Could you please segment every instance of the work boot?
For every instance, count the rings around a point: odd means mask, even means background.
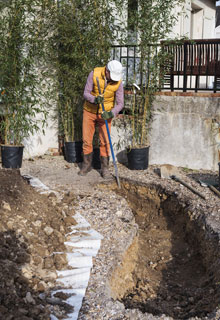
[[[78,175],[83,176],[85,176],[90,170],[91,172],[92,166],[92,159],[93,153],[89,153],[91,154],[84,154],[83,156],[83,160],[82,167],[79,173],[78,174]]]
[[[111,179],[112,177],[112,176],[109,171],[109,157],[100,156],[102,157],[100,157],[101,163],[101,176],[105,179]]]

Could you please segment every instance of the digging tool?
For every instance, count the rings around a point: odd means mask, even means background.
[[[217,196],[218,194],[218,197],[220,197],[220,193],[215,187],[215,186],[208,181],[206,180],[199,180],[200,184],[205,187],[209,187]]]
[[[115,158],[113,147],[112,145],[110,133],[107,120],[104,120],[105,122],[106,127],[109,141],[111,152],[113,160],[113,163],[114,165],[116,178],[119,189],[121,188],[120,182],[118,174],[118,170]],[[102,95],[98,77],[96,77],[96,79],[98,87],[99,95]],[[104,105],[105,104],[101,103],[103,113],[105,110]]]
[[[175,166],[169,165],[162,165],[160,170],[161,172],[161,177],[164,178],[172,179],[180,183],[186,187],[194,193],[196,194],[205,200],[206,200],[205,196],[195,189],[178,177],[176,175],[178,174],[178,170]]]
[[[205,196],[198,191],[182,180],[174,175],[172,175],[171,178],[180,183],[186,187],[194,193],[196,194],[205,200],[206,200]]]

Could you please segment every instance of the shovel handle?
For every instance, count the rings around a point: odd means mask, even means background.
[[[178,182],[179,182],[190,190],[194,193],[196,194],[205,200],[206,200],[205,196],[195,189],[179,178],[174,175],[172,175],[171,178]]]
[[[113,148],[112,144],[111,137],[109,129],[107,120],[105,120],[105,123],[108,136],[110,147],[111,152],[114,166],[115,170],[115,172],[117,183],[120,190],[121,187],[120,182],[118,174],[118,170],[116,162]],[[97,84],[98,88],[99,94],[101,94],[101,90],[98,77],[96,77]],[[104,105],[105,104],[101,103],[103,113],[105,110]]]
[[[209,184],[209,188],[220,197],[220,193],[214,186],[210,185]]]

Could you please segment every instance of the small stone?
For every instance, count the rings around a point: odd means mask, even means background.
[[[69,226],[74,225],[76,225],[76,221],[73,217],[69,216],[65,218],[64,219],[65,224]]]
[[[67,263],[67,259],[65,254],[56,254],[54,257],[54,263],[57,270],[61,270]]]
[[[14,223],[13,221],[8,221],[7,224],[8,229],[13,229]]]
[[[18,313],[26,315],[27,313],[28,315],[28,310],[27,310],[23,308],[19,308],[18,311]]]
[[[116,211],[116,215],[120,218],[124,217],[123,216],[123,212],[121,210],[117,210],[119,211]]]
[[[41,257],[45,257],[49,255],[49,253],[47,249],[48,248],[46,248],[43,246],[39,244],[36,244],[34,247],[35,250],[37,254],[41,256]]]
[[[50,227],[46,227],[45,226],[44,231],[48,237],[49,236],[54,232],[54,229]]]
[[[45,269],[49,269],[53,267],[54,267],[53,257],[52,259],[52,257],[48,257],[44,259],[44,267]]]
[[[6,210],[11,211],[11,207],[10,207],[9,203],[8,203],[4,201],[2,201],[2,207]]]
[[[54,233],[57,238],[59,243],[62,244],[63,244],[65,240],[65,236],[60,232],[56,230],[55,229]]]
[[[37,286],[37,291],[40,292],[45,292],[46,288],[46,283],[44,281],[40,281]]]
[[[39,220],[36,221],[31,223],[36,227],[39,227],[40,228],[42,224],[43,223]]]
[[[34,256],[32,257],[34,264],[39,266],[43,264],[43,258],[39,256]]]
[[[26,297],[25,298],[28,303],[35,304],[35,301],[32,296],[30,292],[27,292]]]

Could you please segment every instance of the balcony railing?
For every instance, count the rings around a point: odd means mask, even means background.
[[[158,50],[163,50],[169,55],[169,63],[166,69],[162,83],[159,87],[160,90],[172,91],[176,90],[185,92],[190,91],[198,92],[199,91],[210,91],[215,92],[220,91],[220,39],[213,39],[209,40],[194,40],[179,42],[162,42],[155,51],[157,55]],[[123,81],[126,88],[130,88],[132,83],[134,82],[140,86],[143,85],[144,77],[141,71],[140,65],[141,61],[140,53],[137,46],[133,45],[129,45],[125,46],[112,46],[112,58],[121,61],[124,67]]]

